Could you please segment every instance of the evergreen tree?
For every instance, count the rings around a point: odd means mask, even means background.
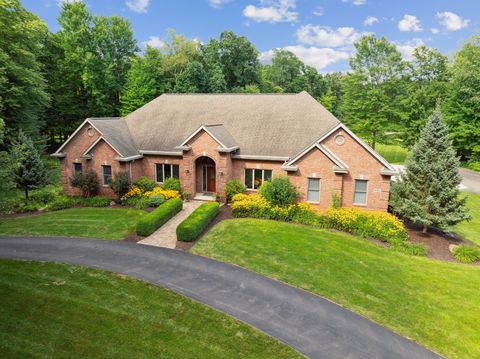
[[[28,203],[28,191],[31,189],[39,188],[47,184],[47,171],[38,151],[35,147],[31,139],[24,134],[23,131],[20,130],[18,138],[13,144],[11,152],[11,156],[19,161],[19,164],[15,170],[14,175],[14,179],[17,186],[25,192],[25,199]]]
[[[466,198],[459,198],[460,193],[458,187],[461,182],[461,177],[458,171],[459,162],[449,138],[448,128],[443,121],[439,105],[438,105],[428,121],[412,151],[411,157],[407,159],[405,171],[402,175],[400,181],[393,186],[391,203],[397,213],[404,215],[415,223],[423,225],[423,232],[427,233],[429,225],[441,228],[445,228],[470,218],[465,207]]]

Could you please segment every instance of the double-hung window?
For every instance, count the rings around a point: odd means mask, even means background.
[[[353,203],[359,205],[366,205],[367,203],[367,193],[368,181],[366,180],[355,180],[354,196]]]
[[[319,203],[320,201],[320,179],[316,178],[308,178],[307,199],[308,202]]]
[[[103,184],[104,186],[108,186],[110,181],[112,177],[112,171],[111,166],[107,165],[103,165],[102,168]]]
[[[179,179],[179,165],[169,164],[157,164],[155,165],[156,169],[156,182],[162,183],[168,178],[172,177],[178,179]]]
[[[74,174],[81,173],[82,173],[82,163],[73,163],[73,166]]]
[[[245,185],[247,189],[256,190],[260,187],[263,182],[271,179],[272,175],[272,170],[254,169],[245,169]]]

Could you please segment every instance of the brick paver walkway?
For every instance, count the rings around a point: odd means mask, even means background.
[[[204,202],[198,201],[191,201],[189,202],[184,202],[182,211],[181,211],[151,235],[140,241],[137,243],[148,245],[174,249],[176,246],[176,230],[177,226],[197,208]]]

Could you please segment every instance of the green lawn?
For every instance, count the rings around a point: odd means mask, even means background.
[[[368,241],[337,232],[278,222],[249,219],[236,219],[219,223],[191,250],[195,253],[215,258],[222,261],[230,262],[316,293],[332,300],[392,329],[401,334],[411,338],[423,345],[451,358],[480,358],[480,267],[438,261],[396,253]]]
[[[171,292],[144,282],[102,271],[61,264],[0,260],[0,348],[0,357],[5,358],[211,358],[296,358],[300,357],[296,352],[272,338],[243,323],[213,309]]]
[[[377,144],[375,150],[390,163],[395,164],[403,164],[408,156],[408,150],[398,145],[393,145]]]
[[[86,237],[102,239],[110,239],[117,240],[122,239],[134,231],[137,222],[142,215],[146,214],[145,211],[133,209],[113,208],[75,208],[65,210],[50,212],[44,214],[13,218],[4,219],[0,219],[0,235],[7,235],[46,236],[57,236]]]
[[[459,224],[455,227],[454,231],[460,235],[464,238],[480,246],[480,194],[463,193],[468,196],[467,205],[473,218],[470,222],[463,222]]]

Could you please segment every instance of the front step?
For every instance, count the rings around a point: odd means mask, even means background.
[[[214,195],[205,193],[196,193],[193,199],[195,200],[204,201],[216,201],[216,199]]]

